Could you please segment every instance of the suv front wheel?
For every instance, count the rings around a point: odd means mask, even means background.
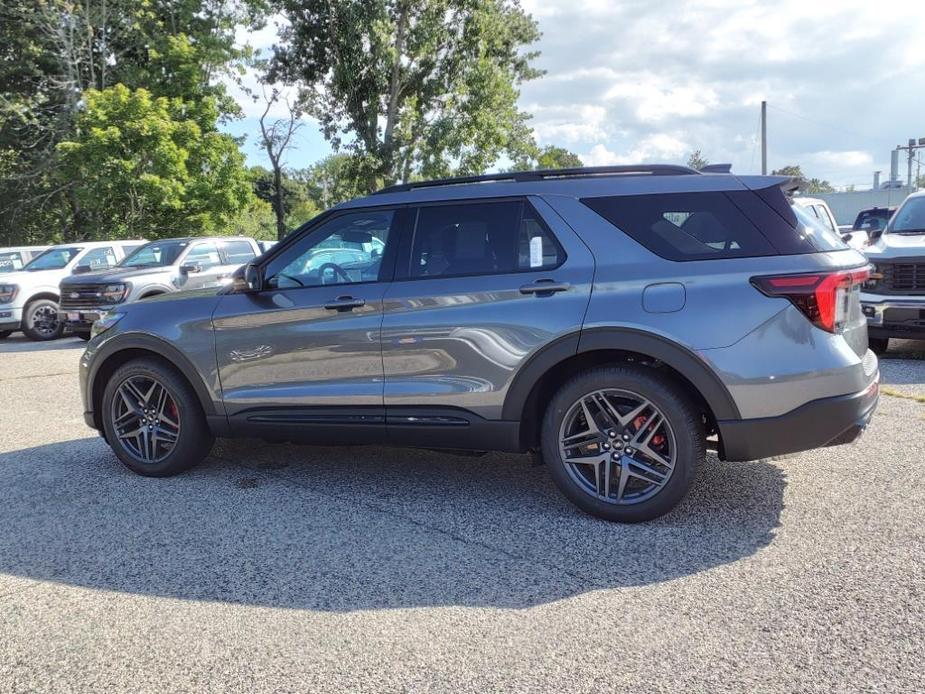
[[[695,469],[705,456],[705,438],[701,417],[684,392],[672,381],[646,367],[612,366],[596,368],[580,374],[563,385],[553,398],[545,414],[541,441],[543,456],[555,483],[570,500],[589,514],[608,520],[622,522],[642,522],[661,516],[678,504],[689,488]]]
[[[187,381],[171,367],[157,360],[144,358],[130,361],[118,368],[107,383],[102,400],[101,412],[106,438],[119,460],[132,471],[145,476],[162,477],[177,474],[196,464],[207,456],[214,442],[197,396]]]

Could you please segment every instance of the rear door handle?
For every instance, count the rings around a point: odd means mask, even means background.
[[[348,296],[341,296],[331,302],[324,304],[324,308],[329,310],[344,311],[349,311],[361,307],[365,305],[365,300]]]
[[[571,284],[563,282],[561,283],[550,279],[542,279],[535,282],[521,286],[519,290],[521,294],[531,294],[539,296],[548,295],[569,290]]]

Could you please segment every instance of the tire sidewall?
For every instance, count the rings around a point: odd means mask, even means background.
[[[632,523],[650,520],[666,513],[676,506],[688,491],[697,466],[704,456],[704,441],[703,428],[696,409],[679,388],[669,379],[652,372],[650,368],[614,366],[597,368],[580,375],[563,385],[553,398],[545,414],[541,438],[542,452],[553,480],[562,492],[577,506],[592,515],[609,520]],[[623,389],[637,394],[651,401],[667,418],[674,433],[677,457],[672,475],[665,487],[653,497],[637,504],[615,505],[594,498],[584,492],[570,476],[559,454],[559,433],[564,416],[580,397],[605,388]]]
[[[124,465],[138,474],[154,477],[163,477],[177,474],[200,462],[208,453],[214,441],[197,397],[187,382],[170,368],[151,360],[139,360],[130,362],[118,368],[106,384],[101,403],[101,415],[106,439],[115,454]],[[172,452],[163,460],[157,463],[145,463],[135,458],[120,442],[111,418],[112,403],[119,387],[128,377],[141,376],[154,378],[164,386],[174,401],[179,411],[180,435],[177,443]]]
[[[58,308],[58,304],[54,301],[50,299],[39,299],[29,303],[26,307],[23,317],[23,332],[30,340],[37,341],[48,341],[58,339],[63,335],[64,327],[63,322],[59,320],[55,332],[50,335],[45,335],[36,331],[32,319],[35,311],[43,305],[49,305],[57,314]]]

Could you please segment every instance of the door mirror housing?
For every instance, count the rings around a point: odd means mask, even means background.
[[[195,274],[202,272],[202,266],[197,263],[189,263],[179,266],[180,273],[184,275]]]
[[[235,271],[233,276],[232,285],[234,293],[256,293],[262,290],[262,274],[258,266],[253,263],[248,263]]]
[[[90,273],[94,269],[88,265],[79,265],[73,268],[72,274],[77,275]]]

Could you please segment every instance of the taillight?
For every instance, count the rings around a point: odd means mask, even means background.
[[[752,278],[753,285],[768,296],[787,298],[814,324],[822,329],[833,333],[842,327],[847,318],[849,291],[867,280],[871,271],[866,267],[861,269],[824,273],[756,277]]]

